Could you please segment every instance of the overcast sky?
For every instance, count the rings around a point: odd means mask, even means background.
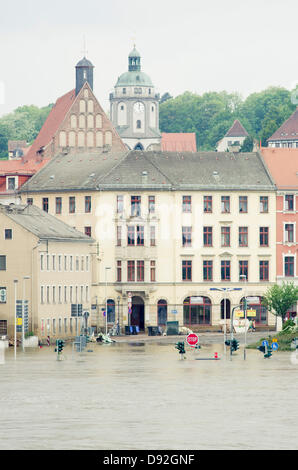
[[[0,39],[1,74],[0,79],[0,101],[4,101],[1,90],[5,86],[4,103],[0,103],[0,115],[7,113],[19,106],[27,104],[42,106],[52,102],[75,86],[75,65],[83,55],[85,34],[87,47],[87,57],[94,63],[94,92],[105,110],[109,110],[108,97],[119,75],[127,70],[128,56],[134,41],[142,57],[142,70],[149,74],[158,92],[162,94],[167,91],[176,96],[187,90],[201,94],[207,91],[238,91],[245,97],[252,92],[262,90],[271,85],[291,89],[298,81],[297,25],[298,11],[298,0],[203,0],[149,0],[50,0],[1,0]]]

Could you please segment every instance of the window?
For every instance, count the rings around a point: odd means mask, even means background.
[[[71,254],[69,258],[69,263],[70,271],[73,271],[73,257]]]
[[[260,281],[268,281],[269,279],[269,261],[261,260],[259,263],[259,273]]]
[[[61,214],[62,210],[62,198],[60,197],[56,197],[55,202],[56,200],[56,214]]]
[[[127,281],[130,282],[134,282],[135,280],[135,261],[131,260],[130,259],[127,263]]]
[[[285,242],[288,243],[293,243],[294,241],[294,225],[292,224],[285,224]]]
[[[12,238],[12,229],[5,229],[4,234],[5,239],[7,240],[11,240]]]
[[[85,213],[90,213],[91,211],[91,196],[85,196]]]
[[[141,214],[141,196],[131,196],[131,215],[134,216],[140,216]]]
[[[243,260],[239,261],[239,281],[243,282],[248,281],[248,261],[241,261]],[[244,276],[246,277],[243,277]]]
[[[69,197],[69,213],[75,213],[75,197]]]
[[[27,204],[29,205],[33,205],[33,198],[27,198]]]
[[[108,299],[107,302],[107,322],[110,323],[114,323],[115,321],[115,304],[114,300],[110,299]]]
[[[192,261],[188,261],[184,260],[182,262],[182,280],[185,281],[191,281],[192,279]]]
[[[137,129],[141,129],[141,120],[137,120],[136,123],[136,127]]]
[[[203,263],[203,280],[206,281],[212,281],[213,279],[213,261],[211,260],[204,260]]]
[[[212,196],[204,196],[204,213],[212,213]]]
[[[229,213],[230,211],[230,196],[222,196],[221,199],[221,209],[222,213]]]
[[[267,310],[265,306],[261,304],[263,299],[262,297],[257,297],[257,303],[249,303],[249,308],[256,311],[256,313],[255,320],[257,324],[267,324]],[[242,298],[240,302],[241,308],[243,311],[244,307],[244,298]]]
[[[122,238],[122,228],[121,226],[117,226],[117,246],[121,246]]]
[[[239,227],[239,247],[247,247],[248,245],[248,227]]]
[[[0,335],[5,335],[6,337],[7,333],[7,320],[0,320]]]
[[[48,212],[49,208],[49,203],[48,198],[42,198],[42,207],[43,211]]]
[[[167,322],[167,304],[166,300],[162,300],[159,300],[157,306],[157,322],[158,326],[165,326]]]
[[[7,189],[10,190],[15,190],[16,188],[16,179],[13,177],[8,177],[7,180]]]
[[[156,230],[155,226],[150,226],[150,246],[156,246]]]
[[[123,94],[126,94],[126,88],[123,88],[122,91]]]
[[[75,270],[78,271],[79,271],[79,258],[80,257],[76,256],[75,263]]]
[[[192,231],[192,227],[182,227],[182,245],[183,247],[187,247],[191,246]]]
[[[56,256],[54,255],[52,255],[52,270],[55,271],[56,269]]]
[[[231,279],[231,263],[232,262],[224,260],[226,261],[221,261],[221,280],[224,281],[230,281]]]
[[[0,255],[0,271],[6,271],[6,256],[4,255]]]
[[[150,263],[150,280],[151,282],[155,282],[156,280],[156,262],[155,260],[151,260]]]
[[[242,213],[247,213],[248,211],[247,196],[239,196],[239,212]]]
[[[269,227],[260,227],[260,246],[269,246]]]
[[[127,229],[127,244],[130,246],[135,245],[135,227],[133,226],[128,226]]]
[[[294,256],[285,256],[284,261],[284,275],[288,277],[293,277],[294,275]]]
[[[155,196],[148,196],[148,205],[149,213],[154,213],[155,211]]]
[[[6,303],[6,297],[7,299],[6,291],[6,287],[0,287],[0,303]]]
[[[122,264],[121,260],[118,260],[117,263],[117,282],[121,282],[122,280]]]
[[[203,227],[203,243],[205,247],[212,246],[213,241],[212,232],[212,227]]]
[[[123,213],[124,206],[123,201],[123,195],[118,195],[117,198],[117,213]]]
[[[224,247],[229,247],[230,245],[230,227],[221,227],[221,246]]]
[[[183,196],[182,203],[182,208],[183,212],[188,213],[186,212],[191,212],[191,196]]]
[[[137,282],[144,282],[144,261],[142,260],[138,260],[137,263]]]
[[[85,235],[91,237],[91,233],[92,231],[91,226],[86,226],[85,225],[84,230]]]
[[[266,196],[260,196],[260,212],[263,213],[268,213],[268,197]]]
[[[286,196],[285,194],[285,211],[293,211],[294,209],[294,195],[290,194],[292,195],[287,194]]]
[[[196,302],[193,302],[191,297],[189,297],[184,300],[183,305],[183,319],[185,325],[210,324],[211,322],[211,300],[207,297],[199,297]]]
[[[137,246],[144,246],[144,226],[136,226],[136,234]]]

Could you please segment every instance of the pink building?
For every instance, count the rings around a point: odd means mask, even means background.
[[[276,264],[277,268],[276,277],[278,283],[285,281],[291,281],[298,286],[298,236],[297,232],[298,220],[298,149],[284,148],[262,148],[262,154],[277,187],[276,216]],[[292,313],[297,312],[297,306],[293,306]]]

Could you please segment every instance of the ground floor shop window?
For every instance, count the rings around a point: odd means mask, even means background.
[[[256,316],[251,318],[255,319],[256,324],[267,324],[267,311],[266,307],[262,304],[262,297],[255,297],[259,299],[259,302],[252,303],[248,303],[247,306],[248,309],[257,311],[256,312]],[[243,304],[244,298],[242,298],[240,303],[242,311],[244,309],[244,305]]]
[[[110,299],[108,299],[107,304],[107,322],[110,323],[114,323],[115,321],[115,304],[114,300]]]
[[[186,325],[211,324],[211,310],[212,308],[210,299],[207,297],[196,297],[195,302],[192,302],[192,298],[189,297],[184,300],[183,306],[184,322],[185,326]]]
[[[166,301],[162,299],[163,300],[159,300],[157,305],[158,323],[159,326],[165,326],[167,321],[167,303]]]

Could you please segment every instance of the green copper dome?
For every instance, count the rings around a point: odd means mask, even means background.
[[[153,85],[151,80],[149,76],[143,72],[139,71],[129,71],[131,72],[126,72],[124,73],[119,77],[115,86],[117,87],[126,86],[144,86],[153,87]]]

